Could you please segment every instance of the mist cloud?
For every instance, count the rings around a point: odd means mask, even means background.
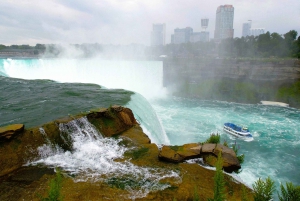
[[[215,16],[216,8],[220,5],[231,4],[235,7],[234,26],[235,32],[234,37],[241,37],[242,28],[242,24],[248,20],[252,20],[252,27],[257,28],[263,28],[267,31],[283,34],[293,29],[300,33],[299,19],[300,19],[300,0],[263,0],[265,1],[232,0],[224,1],[220,0],[208,1],[191,0],[187,1],[181,0],[105,0],[98,1],[94,0],[83,1],[77,0],[51,0],[47,1],[31,0],[23,1],[1,1],[0,6],[0,33],[1,31],[0,43],[8,45],[17,44],[56,43],[74,44],[89,43],[120,44],[125,44],[138,43],[148,45],[150,44],[150,34],[153,23],[166,23],[167,29],[167,43],[170,43],[170,36],[175,28],[191,27],[196,31],[201,31],[200,19],[204,17],[209,17],[209,26],[207,30],[210,31],[210,37],[213,37],[215,22]]]

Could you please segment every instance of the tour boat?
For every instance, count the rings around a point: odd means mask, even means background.
[[[253,139],[253,136],[252,135],[247,127],[241,127],[236,125],[232,123],[224,123],[224,128],[223,126],[224,131],[225,131],[237,137],[244,137],[249,139]]]

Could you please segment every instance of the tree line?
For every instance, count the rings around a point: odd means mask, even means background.
[[[158,46],[148,46],[136,44],[124,45],[107,45],[95,43],[96,44],[80,44],[82,45],[75,44],[68,46],[83,52],[82,56],[87,57],[95,55],[103,55],[107,57],[114,55],[133,58],[137,57],[142,58],[156,58],[162,55],[165,55],[169,57],[181,57],[185,58],[196,57],[209,57],[216,58],[214,57],[227,58],[267,58],[271,57],[284,58],[288,57],[291,58],[300,58],[300,37],[295,29],[281,35],[275,32],[273,33],[267,32],[255,37],[253,36],[230,38],[219,41],[212,40],[208,42],[203,42],[175,44],[170,44]],[[47,53],[54,56],[57,56],[64,52],[66,48],[60,45],[54,44],[36,44],[35,46],[23,45],[16,45],[6,46],[0,44],[0,51],[23,51],[34,50],[37,54],[41,54]]]
[[[150,47],[148,50],[148,54],[156,55],[164,55],[176,57],[205,57],[240,58],[244,57],[251,58],[259,58],[274,57],[283,58],[287,57],[292,58],[300,58],[300,38],[296,30],[292,30],[282,35],[275,32],[273,33],[267,32],[258,36],[250,36],[238,38],[239,37],[225,39],[219,42],[212,40],[208,42],[185,43],[179,44],[169,44],[162,46]]]

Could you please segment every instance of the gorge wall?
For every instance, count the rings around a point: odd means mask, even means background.
[[[300,98],[294,93],[299,89],[298,83],[300,79],[300,61],[297,59],[287,59],[289,60],[271,58],[269,59],[250,59],[246,60],[242,59],[214,59],[196,58],[192,59],[184,58],[174,58],[172,59],[164,59],[163,63],[164,81],[164,86],[172,90],[174,95],[196,97],[206,99],[213,99],[238,102],[256,103],[262,100],[269,100],[287,102],[293,106],[298,107]]]

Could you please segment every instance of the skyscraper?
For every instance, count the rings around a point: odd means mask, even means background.
[[[217,40],[219,40],[227,38],[233,38],[234,34],[233,24],[234,14],[234,7],[231,5],[222,5],[218,7],[216,13],[216,22],[215,27],[214,38]]]
[[[153,29],[151,33],[151,46],[154,46],[165,45],[166,26],[164,22],[163,24],[153,24]]]
[[[252,35],[251,34],[251,20],[247,21],[249,22],[243,23],[242,36],[244,37]]]

